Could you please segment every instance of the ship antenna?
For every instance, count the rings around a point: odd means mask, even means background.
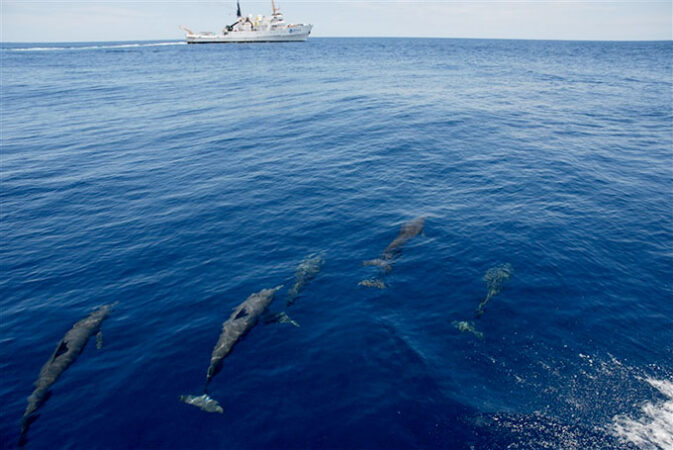
[[[276,15],[278,12],[278,8],[276,8],[274,0],[271,0],[272,3],[273,15]]]
[[[239,17],[243,16],[241,14],[240,4],[238,0],[237,1],[237,17],[241,18]]]

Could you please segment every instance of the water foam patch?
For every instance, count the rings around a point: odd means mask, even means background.
[[[16,52],[49,51],[93,50],[104,49],[120,49],[129,48],[152,47],[163,46],[186,45],[186,42],[178,41],[173,42],[140,43],[118,44],[110,44],[98,45],[78,46],[56,47],[24,47],[7,49],[10,51]]]
[[[613,419],[613,432],[623,440],[634,444],[641,448],[650,449],[673,449],[673,382],[665,380],[659,380],[648,377],[645,381],[660,392],[664,399],[648,401],[642,405],[640,417],[634,418],[627,415],[616,415]]]

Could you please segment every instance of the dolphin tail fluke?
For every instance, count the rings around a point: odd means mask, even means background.
[[[27,437],[26,433],[22,431],[18,441],[17,444],[18,449],[24,449],[27,443]]]
[[[282,313],[283,315],[279,321],[281,323],[289,323],[294,326],[296,327],[300,327],[300,324],[285,313]]]
[[[476,310],[476,318],[478,318],[482,315],[483,315],[485,311],[485,307],[492,297],[492,296],[489,292],[489,296],[488,294],[485,299],[480,302]]]
[[[38,418],[38,414],[30,414],[22,418],[21,425],[21,433],[17,444],[20,449],[24,448],[27,442],[27,436],[28,430],[31,424]]]
[[[24,428],[23,424],[22,422],[22,427],[18,442],[17,443],[17,447],[22,450],[25,446],[27,442],[27,428]]]
[[[195,406],[202,410],[206,412],[217,413],[223,414],[223,409],[216,400],[212,398],[206,393],[200,396],[188,395],[181,395],[179,400],[184,403]]]

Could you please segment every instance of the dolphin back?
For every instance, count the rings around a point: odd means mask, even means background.
[[[238,340],[257,324],[258,319],[267,308],[273,300],[275,293],[283,287],[281,285],[271,289],[265,289],[256,293],[251,294],[247,299],[235,308],[228,320],[223,323],[221,332],[217,342],[211,354],[211,358],[206,377],[206,387],[210,380],[220,371],[222,361],[233,349]]]
[[[363,261],[363,266],[372,266],[377,267],[380,271],[379,277],[361,281],[357,285],[368,287],[385,288],[385,284],[382,279],[392,271],[395,263],[402,253],[402,248],[409,240],[418,235],[423,231],[425,221],[425,217],[421,216],[416,218],[409,222],[403,224],[398,235],[385,249],[379,258]]]
[[[35,413],[45,403],[49,396],[49,388],[57,381],[60,376],[77,358],[83,350],[90,337],[99,331],[101,324],[110,312],[112,305],[104,305],[99,307],[88,316],[75,323],[60,341],[49,359],[43,366],[35,383],[35,389],[28,398],[28,403],[22,419],[22,426],[20,443],[25,441],[25,436],[31,423],[36,419]]]
[[[400,232],[396,238],[388,246],[384,251],[383,258],[387,259],[391,259],[397,256],[406,242],[418,235],[423,231],[425,221],[425,217],[420,217],[413,219],[413,220],[402,225]]]
[[[310,256],[299,264],[295,272],[295,284],[288,290],[287,297],[287,306],[291,305],[296,299],[304,288],[322,269],[325,263],[325,259],[322,253]]]

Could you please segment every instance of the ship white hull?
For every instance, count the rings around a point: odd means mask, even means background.
[[[303,25],[299,26],[292,26],[278,30],[260,31],[234,31],[223,34],[200,34],[198,33],[186,35],[186,40],[188,44],[221,43],[243,43],[266,42],[301,42],[306,41],[312,29],[312,25]]]

